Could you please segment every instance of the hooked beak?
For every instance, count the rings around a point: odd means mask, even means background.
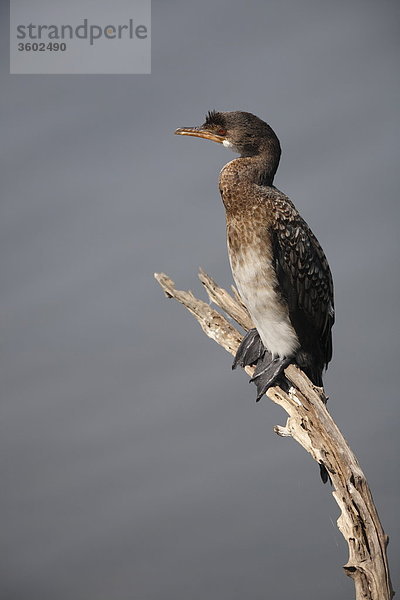
[[[201,127],[185,127],[183,128],[178,128],[175,132],[176,135],[185,135],[190,136],[197,137],[210,140],[219,143],[223,143],[225,136],[217,134]]]

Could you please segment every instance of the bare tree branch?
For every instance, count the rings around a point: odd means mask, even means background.
[[[286,411],[288,418],[285,426],[275,426],[274,430],[279,436],[291,436],[319,463],[323,463],[328,471],[332,481],[333,495],[341,511],[337,524],[348,545],[349,558],[344,570],[354,581],[357,600],[391,600],[394,594],[391,584],[386,551],[388,538],[383,529],[366,479],[355,456],[327,410],[326,397],[322,388],[317,388],[297,366],[289,365],[284,374],[291,385],[288,393],[279,387],[268,389],[267,396]],[[243,336],[222,315],[203,301],[196,298],[192,293],[176,290],[173,281],[163,273],[154,275],[168,297],[177,299],[195,316],[205,333],[234,356]],[[235,289],[233,297],[221,287],[201,269],[199,277],[212,301],[246,330],[253,326],[249,315]],[[255,368],[246,366],[246,372],[251,376]]]
[[[211,301],[220,307],[242,327],[246,330],[251,329],[254,325],[246,308],[240,301],[239,295],[237,293],[237,299],[232,298],[230,294],[218,286],[214,280],[201,269],[200,268],[198,277],[205,288]]]

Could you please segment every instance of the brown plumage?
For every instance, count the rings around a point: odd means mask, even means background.
[[[177,129],[177,134],[201,137],[221,143],[239,153],[240,157],[229,162],[220,172],[219,187],[226,214],[228,251],[235,282],[256,327],[246,335],[235,358],[234,365],[256,364],[256,370],[253,379],[257,385],[257,400],[261,397],[269,387],[282,380],[283,369],[291,362],[297,363],[318,387],[322,385],[322,372],[332,358],[331,328],[334,322],[334,308],[332,276],[324,253],[316,238],[289,198],[272,185],[279,162],[281,150],[278,138],[268,124],[254,115],[243,112],[218,112],[212,111],[201,127]]]

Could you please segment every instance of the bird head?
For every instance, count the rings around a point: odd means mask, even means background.
[[[281,150],[278,138],[270,126],[259,118],[251,113],[239,111],[225,112],[210,111],[207,115],[205,122],[200,127],[184,127],[176,130],[174,134],[199,137],[220,143],[238,153],[243,157],[248,156],[254,156],[266,151],[276,154],[279,162],[279,159]]]

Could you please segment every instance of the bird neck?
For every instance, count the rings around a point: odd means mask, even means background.
[[[224,167],[221,172],[221,175],[224,179],[227,175],[230,179],[233,174],[235,180],[240,183],[253,184],[267,186],[272,186],[274,178],[279,162],[279,155],[278,158],[266,150],[254,155],[244,155],[233,160]]]
[[[261,153],[253,156],[244,156],[234,159],[223,167],[220,173],[219,182],[219,187],[222,199],[226,212],[231,215],[245,211],[246,207],[252,207],[259,194],[255,191],[254,186],[272,186],[274,177],[278,164],[271,161],[269,156]]]
[[[247,173],[248,180],[255,184],[267,186],[272,186],[275,174],[277,170],[280,158],[273,155],[266,149],[253,156],[242,157],[238,160],[246,161]]]

